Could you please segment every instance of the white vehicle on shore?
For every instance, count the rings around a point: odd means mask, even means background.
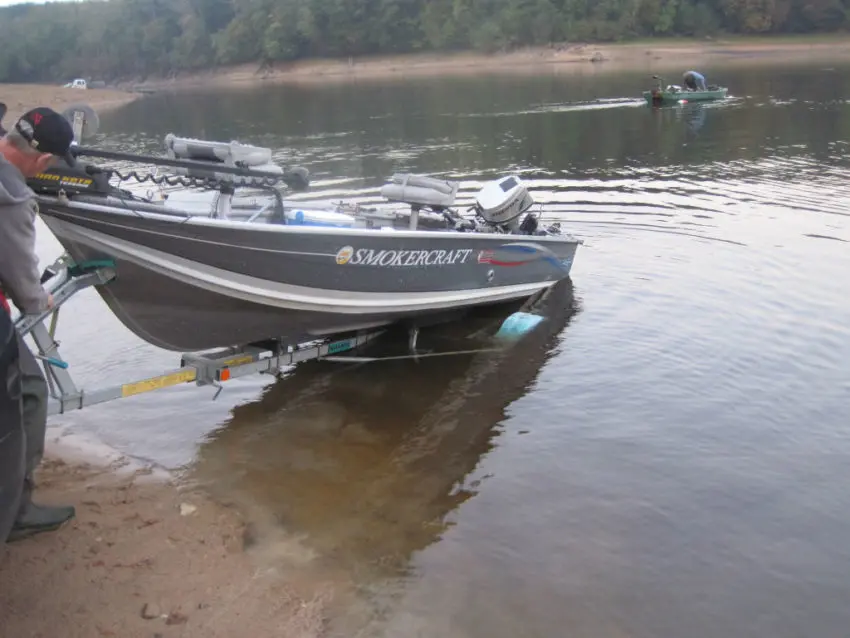
[[[64,88],[87,89],[87,84],[86,79],[78,78],[64,85],[63,89]]]

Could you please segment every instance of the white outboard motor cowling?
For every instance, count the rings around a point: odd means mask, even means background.
[[[517,176],[508,176],[487,184],[476,194],[475,205],[477,213],[488,223],[501,226],[505,226],[515,229],[518,224],[519,217],[533,205],[533,199],[524,185]]]

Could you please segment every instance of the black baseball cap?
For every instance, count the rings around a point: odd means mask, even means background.
[[[69,121],[63,116],[49,107],[38,107],[27,112],[15,123],[15,130],[30,143],[35,150],[41,153],[48,153],[62,158],[72,167],[75,163],[75,159],[70,150],[74,137],[73,129]]]

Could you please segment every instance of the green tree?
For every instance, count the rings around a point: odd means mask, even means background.
[[[646,36],[700,36],[713,33],[807,33],[832,31],[850,26],[850,0],[85,0],[73,3],[23,4],[0,8],[0,81],[42,81],[84,76],[112,79],[137,77],[211,67],[218,64],[267,63],[317,57],[473,49],[491,51],[562,41],[607,41]]]

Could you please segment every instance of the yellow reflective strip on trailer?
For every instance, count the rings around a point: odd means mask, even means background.
[[[169,374],[159,376],[133,383],[126,384],[121,387],[122,397],[126,397],[139,394],[196,380],[197,376],[197,371],[193,369],[189,370],[184,370]]]
[[[255,358],[247,354],[246,356],[236,357],[222,361],[219,365],[226,366],[235,366],[253,362]]]

